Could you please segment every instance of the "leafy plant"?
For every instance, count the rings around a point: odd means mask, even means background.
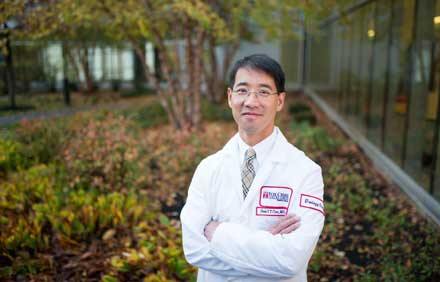
[[[0,175],[6,175],[8,172],[15,171],[20,168],[28,166],[28,159],[23,154],[23,146],[21,143],[11,140],[7,140],[0,138]]]
[[[310,126],[309,122],[302,122],[300,123],[292,122],[290,127],[293,133],[295,139],[294,144],[306,152],[311,153],[323,151],[325,152],[335,150],[341,143],[329,136],[323,128]]]
[[[226,104],[217,104],[210,102],[206,100],[202,100],[202,115],[206,120],[213,121],[233,121],[231,110]]]
[[[23,152],[32,163],[43,163],[48,164],[56,159],[59,155],[60,150],[65,140],[69,138],[71,132],[68,127],[65,119],[61,119],[57,120],[51,120],[47,121],[35,120],[22,122],[15,132],[16,139],[22,144]]]
[[[314,125],[316,124],[316,120],[315,116],[308,105],[303,103],[297,102],[298,103],[293,103],[289,105],[288,109],[293,119],[296,123],[308,122],[310,124]]]
[[[110,114],[103,120],[93,120],[77,130],[63,149],[63,157],[65,165],[68,171],[69,182],[72,187],[79,187],[86,188],[91,187],[103,190],[114,191],[129,187],[133,182],[136,177],[136,160],[138,157],[138,153],[134,138],[128,130],[130,126],[130,122],[122,116],[114,116]]]
[[[164,124],[168,121],[166,113],[162,105],[157,101],[155,101],[150,104],[141,108],[135,110],[123,111],[123,115],[127,117],[128,119],[132,120],[138,124],[143,128],[147,128],[152,127],[159,125]]]

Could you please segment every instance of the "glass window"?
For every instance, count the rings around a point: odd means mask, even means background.
[[[337,105],[337,101],[339,90],[340,81],[341,57],[343,56],[341,48],[341,41],[340,28],[339,23],[335,22],[331,24],[330,43],[331,48],[330,61],[331,59],[330,67],[331,71],[330,76],[330,85],[332,93],[328,98],[328,102],[332,107],[336,109]]]
[[[281,44],[281,63],[285,71],[286,77],[286,85],[298,85],[302,82],[299,79],[300,53],[300,41],[293,39],[289,39],[287,40],[283,40]]]
[[[129,81],[134,79],[134,63],[133,52],[129,49],[123,49],[120,54],[122,70],[121,79],[127,81]]]
[[[395,1],[393,7],[391,38],[391,42],[389,52],[389,71],[388,96],[386,108],[386,113],[384,147],[384,152],[399,165],[402,165],[402,155],[404,143],[405,129],[407,114],[409,92],[408,87],[407,78],[410,67],[410,48],[413,37],[414,14],[415,0],[406,0],[404,1]]]
[[[366,133],[366,120],[369,110],[369,96],[372,66],[373,52],[373,40],[374,22],[375,2],[360,9],[360,25],[361,29],[360,36],[360,46],[359,55],[360,64],[358,72],[359,81],[358,82],[358,99],[356,107],[358,107],[357,118],[356,122],[358,126],[359,131],[365,135]]]
[[[438,119],[440,119],[439,106],[440,78],[440,0],[437,0],[436,3],[435,14],[433,19],[434,27],[434,38],[433,63],[431,68],[429,90],[430,90],[427,105],[427,115],[430,117],[436,116],[437,122],[436,128],[437,136],[436,144],[433,146],[437,146],[436,159],[434,160],[436,167],[435,174],[433,180],[431,184],[431,191],[436,199],[440,201],[440,154],[440,148],[439,135],[440,137],[439,127],[440,123]]]
[[[93,59],[93,74],[96,80],[101,80],[103,77],[103,67],[102,63],[103,59],[102,60],[103,53],[101,48],[95,48]]]
[[[347,29],[346,47],[347,47],[345,55],[347,57],[345,61],[344,67],[345,79],[344,86],[342,92],[342,98],[341,102],[342,108],[341,106],[342,113],[348,120],[349,116],[352,111],[350,108],[352,106],[351,103],[353,93],[351,92],[351,88],[353,73],[352,63],[353,59],[353,55],[355,51],[355,42],[354,38],[355,34],[355,30],[353,25],[354,19],[353,13],[350,17]]]
[[[360,71],[361,45],[361,39],[362,27],[363,13],[361,10],[357,10],[353,13],[353,17],[351,23],[351,51],[349,55],[350,57],[350,74],[348,83],[347,88],[347,105],[346,103],[347,118],[348,122],[352,125],[357,126],[356,122],[359,111],[359,91]]]
[[[373,66],[370,97],[371,101],[368,122],[367,138],[379,148],[382,148],[382,134],[384,123],[384,112],[385,88],[388,77],[388,51],[390,31],[391,15],[391,2],[387,1],[379,1],[377,4],[377,9],[374,29],[370,29],[368,32],[369,37],[374,38],[373,62]]]
[[[418,2],[416,20],[416,39],[413,44],[412,55],[413,62],[411,80],[411,93],[409,101],[408,116],[408,126],[406,150],[404,165],[404,169],[420,184],[428,190],[433,157],[432,157],[435,122],[435,115],[430,114],[436,109],[431,106],[435,104],[430,101],[436,97],[430,82],[431,77],[430,73],[432,65],[432,59],[435,50],[434,35],[435,0],[425,0],[422,5],[420,1]]]
[[[341,48],[343,56],[341,56],[340,82],[339,88],[338,103],[338,110],[341,115],[345,116],[345,106],[344,108],[347,85],[349,74],[349,70],[348,66],[349,62],[347,54],[350,49],[350,41],[349,43],[350,35],[350,28],[346,23],[341,26]]]
[[[329,48],[328,39],[327,28],[324,28],[319,34],[315,34],[313,37],[309,37],[309,42],[308,40],[310,52],[309,57],[308,82],[312,85],[318,90],[325,88],[328,85],[330,68],[329,70]]]
[[[345,25],[337,22],[335,24],[335,47],[334,52],[338,55],[335,58],[335,65],[337,66],[335,70],[337,79],[335,82],[336,93],[335,93],[332,105],[334,109],[338,109],[340,102],[342,94],[342,90],[344,85],[344,65],[345,53],[344,55],[345,47],[345,29],[346,29]]]

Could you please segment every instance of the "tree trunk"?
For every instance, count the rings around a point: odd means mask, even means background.
[[[201,126],[201,85],[202,67],[203,45],[205,37],[205,32],[199,27],[196,34],[196,38],[194,62],[194,86],[193,84],[194,90],[193,94],[194,106],[194,110],[192,118],[192,124],[195,129],[199,130]]]
[[[136,51],[133,47],[133,51],[134,69],[134,81],[136,89],[143,89],[143,85],[145,81],[145,78],[143,68],[144,68],[141,61],[139,57],[136,53]]]
[[[138,58],[141,63],[145,77],[149,85],[153,86],[153,88],[157,91],[161,104],[164,108],[168,118],[175,128],[179,128],[180,125],[176,116],[173,111],[169,102],[167,98],[166,92],[163,92],[160,86],[160,84],[156,76],[152,74],[147,64],[146,65],[146,60],[144,50],[145,49],[140,47],[136,40],[130,38],[129,40]]]
[[[184,95],[184,91],[179,91],[181,88],[178,81],[173,77],[172,64],[164,38],[161,35],[159,31],[153,28],[153,34],[155,38],[155,43],[157,44],[159,56],[161,63],[161,67],[162,73],[167,81],[168,81],[169,89],[167,97],[167,101],[171,104],[169,108],[173,111],[173,115],[176,117],[176,121],[177,129],[181,130],[192,126],[191,125],[186,117],[185,113],[185,109],[181,105],[185,103]]]
[[[78,85],[81,85],[81,80],[79,67],[77,61],[76,61],[71,48],[67,46],[65,46],[65,53],[70,64],[74,71],[74,72]]]
[[[92,74],[90,70],[88,48],[83,46],[79,47],[78,46],[71,48],[66,48],[66,53],[71,65],[73,69],[78,82],[80,84],[82,91],[89,94],[94,92],[95,88],[94,87],[94,82]],[[82,70],[84,76],[86,82],[82,83],[80,74]],[[75,57],[79,59],[77,61]]]
[[[225,91],[226,91],[225,87],[227,83],[228,77],[227,77],[229,68],[236,53],[239,47],[239,43],[238,41],[231,44],[228,44],[224,46],[225,54],[223,61],[223,67],[222,72],[219,72],[218,63],[219,59],[215,51],[215,42],[211,37],[208,42],[209,53],[208,68],[205,68],[205,76],[206,82],[208,89],[208,97],[210,101],[216,103],[220,103],[226,98]]]
[[[186,66],[187,84],[187,88],[185,92],[186,118],[192,122],[192,118],[194,114],[194,99],[195,83],[194,78],[195,80],[194,73],[194,46],[192,40],[192,36],[193,30],[191,24],[188,19],[184,27],[184,35],[186,43]]]
[[[63,78],[63,93],[64,101],[65,105],[70,105],[70,93],[68,77],[67,70],[67,57],[66,59],[67,54],[67,50],[65,42],[63,42],[62,45],[62,58]]]
[[[90,71],[89,58],[89,48],[86,46],[80,46],[82,47],[76,49],[80,60],[80,62],[85,79],[85,93],[90,94],[94,92],[94,84],[92,75]]]
[[[218,70],[217,57],[215,51],[215,39],[213,36],[209,36],[208,45],[208,51],[207,64],[205,64],[205,70],[204,68],[205,76],[204,74],[205,81],[207,88],[207,96],[209,101],[213,103],[217,102],[215,93],[216,89],[216,82],[218,79]]]

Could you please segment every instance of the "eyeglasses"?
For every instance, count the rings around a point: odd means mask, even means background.
[[[249,97],[251,93],[255,93],[258,99],[259,98],[266,98],[272,95],[277,94],[279,93],[277,92],[272,92],[267,89],[260,89],[256,91],[250,91],[249,89],[245,88],[239,88],[231,91],[239,97],[244,98]]]

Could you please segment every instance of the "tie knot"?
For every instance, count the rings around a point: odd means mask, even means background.
[[[251,160],[255,158],[256,157],[256,153],[254,149],[252,148],[248,148],[246,151],[245,156],[246,160]]]

